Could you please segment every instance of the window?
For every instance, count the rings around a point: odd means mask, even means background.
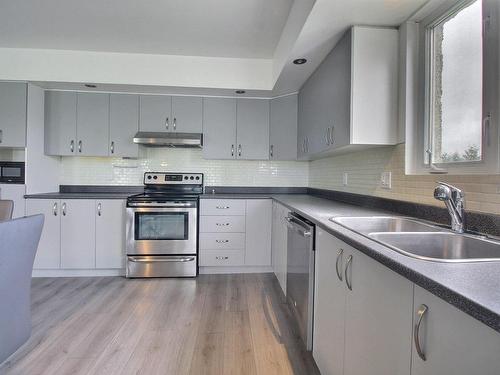
[[[425,14],[420,14],[401,26],[402,44],[402,77],[401,116],[406,128],[406,174],[446,173],[453,174],[484,174],[499,173],[499,134],[498,130],[499,108],[499,38],[500,34],[498,18],[500,14],[500,0],[443,0],[433,9],[427,9]]]
[[[471,3],[466,3],[458,9],[453,11],[428,28],[430,60],[430,76],[428,114],[429,159],[432,164],[472,162],[480,161],[482,157],[482,95],[483,83],[482,68],[483,64],[482,45],[482,9],[480,0],[476,0]]]

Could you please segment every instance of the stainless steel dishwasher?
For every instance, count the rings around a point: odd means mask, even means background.
[[[306,219],[297,214],[292,212],[286,218],[288,223],[287,244],[287,301],[298,324],[301,337],[308,350],[312,350],[313,320],[314,275],[314,267],[315,255],[314,251],[315,225]]]

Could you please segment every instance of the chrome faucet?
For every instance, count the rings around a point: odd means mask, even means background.
[[[438,186],[434,189],[434,198],[444,202],[450,214],[451,218],[451,224],[452,230],[458,233],[464,233],[464,195],[462,191],[456,187],[443,182],[438,182]]]

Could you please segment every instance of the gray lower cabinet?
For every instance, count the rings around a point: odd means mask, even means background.
[[[236,135],[236,99],[230,98],[203,98],[203,155],[204,159],[235,159]]]
[[[110,94],[109,121],[109,156],[124,157],[138,157],[139,146],[132,142],[133,138],[138,131],[139,113],[139,99],[138,95],[120,94]]]
[[[315,313],[313,355],[322,374],[343,374],[347,375],[364,374],[376,375],[399,374],[410,374],[411,355],[411,333],[413,298],[413,284],[389,269],[322,230],[318,229],[317,233],[316,254]]]
[[[290,211],[284,206],[274,201],[273,201],[272,224],[272,268],[285,296],[286,294],[287,262],[287,231],[288,231],[286,219],[285,219]]]
[[[269,129],[270,147],[269,158],[272,160],[297,160],[297,104],[298,98],[297,94],[287,96],[271,99],[270,104],[270,131]]]
[[[77,154],[76,143],[77,93],[66,91],[45,91],[45,154],[50,155],[55,155],[68,156]]]
[[[26,147],[27,101],[27,84],[15,82],[0,82],[0,147],[4,147],[21,148]]]
[[[66,269],[90,269],[95,268],[95,224],[96,222],[94,204],[94,200],[80,199],[73,199],[71,200],[61,200],[61,268]]]
[[[172,130],[177,132],[190,133],[202,133],[202,121],[203,106],[201,97],[189,96],[174,96],[172,99]]]
[[[269,100],[259,99],[237,99],[237,149],[236,154],[238,159],[253,160],[269,160]]]
[[[414,324],[417,325],[420,317],[423,313],[420,325],[417,330],[418,334],[414,339],[412,358],[412,375],[469,375],[473,374],[490,375],[498,375],[500,371],[500,334],[468,315],[422,288],[415,286],[414,307]],[[419,338],[420,355],[415,344]]]
[[[271,266],[271,260],[272,208],[272,200],[268,199],[248,199],[246,202],[246,225],[245,248],[245,265],[250,266]]]
[[[165,95],[140,95],[140,106],[139,129],[144,132],[158,132],[173,131],[173,124],[171,116],[172,108],[172,97]]]
[[[103,93],[77,93],[77,121],[76,125],[77,133],[77,155],[82,156],[108,156],[109,152],[109,101],[110,95]]]
[[[109,199],[107,200],[95,200],[95,207],[96,222],[95,252],[96,256],[95,266],[99,269],[115,269],[124,267],[125,251],[125,200]]]
[[[36,199],[28,199],[26,203],[26,215],[44,214],[44,223],[34,262],[33,269],[56,269],[60,268],[61,254],[60,231],[61,231],[60,222],[60,200]]]

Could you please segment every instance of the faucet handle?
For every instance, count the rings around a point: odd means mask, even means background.
[[[457,187],[441,181],[437,181],[437,184],[440,185],[447,187],[459,197],[463,197],[464,195],[462,190]]]

